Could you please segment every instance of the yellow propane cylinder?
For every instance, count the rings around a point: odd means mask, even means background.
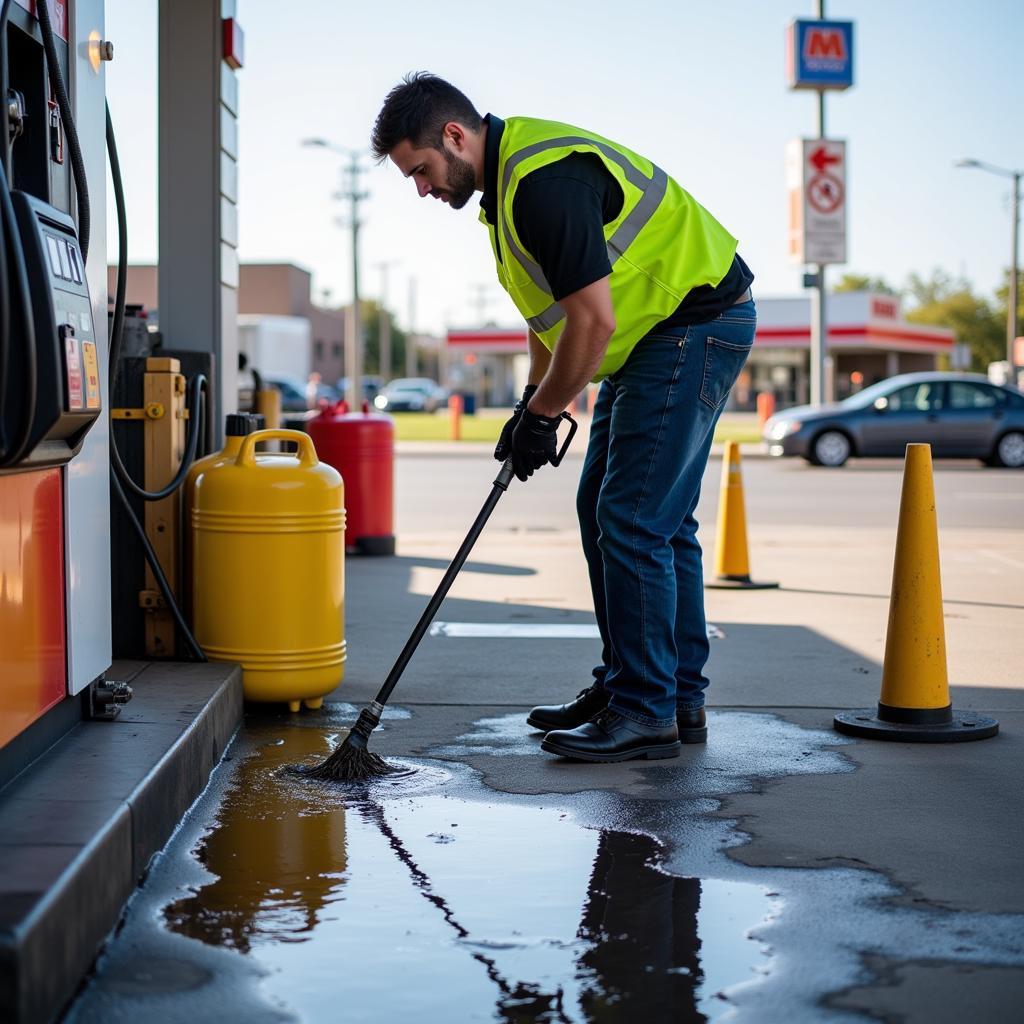
[[[190,468],[183,486],[183,539],[182,547],[184,610],[186,621],[191,625],[193,620],[192,613],[193,563],[191,522],[196,482],[200,475],[210,469],[236,460],[244,436],[263,428],[263,415],[253,414],[228,414],[226,418],[224,447],[219,451],[196,460]]]
[[[206,469],[195,480],[192,519],[193,560],[193,609],[196,639],[209,659],[241,663],[245,698],[256,701],[284,701],[296,712],[302,702],[315,709],[343,677],[346,646],[344,636],[344,499],[342,478],[335,469],[319,461],[311,437],[297,430],[262,430],[244,437],[235,459]],[[297,444],[296,454],[257,453],[256,445],[273,439]]]

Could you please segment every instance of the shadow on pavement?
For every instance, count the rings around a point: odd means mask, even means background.
[[[783,585],[780,589],[788,593],[799,594],[815,594],[825,596],[862,598],[890,600],[890,593],[882,593],[844,592],[809,588],[798,588]],[[944,597],[943,601],[944,605],[965,605],[969,606],[1010,609],[1024,609],[1024,605],[1018,604],[964,600]]]

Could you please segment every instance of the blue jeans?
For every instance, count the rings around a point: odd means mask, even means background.
[[[708,680],[702,672],[709,654],[704,607],[702,556],[694,514],[717,420],[754,341],[756,317],[753,300],[732,306],[712,322],[655,331],[641,339],[621,369],[603,381],[594,408],[590,439],[577,496],[577,509],[598,624],[603,644],[602,663],[594,669],[595,682],[609,691],[611,709],[648,727],[672,725],[677,711],[702,708]]]

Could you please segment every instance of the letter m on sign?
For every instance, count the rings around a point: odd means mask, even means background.
[[[797,89],[847,89],[853,84],[853,63],[854,53],[853,22],[797,19],[789,27],[786,38],[787,72],[790,87]]]
[[[814,28],[806,33],[804,56],[805,60],[823,59],[845,62],[848,58],[845,35],[841,30],[833,28],[822,29]]]

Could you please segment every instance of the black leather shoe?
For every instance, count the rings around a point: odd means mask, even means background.
[[[580,692],[572,702],[556,706],[540,706],[533,708],[527,719],[527,724],[544,732],[555,730],[571,730],[587,722],[608,705],[610,694],[598,685],[594,684]]]
[[[695,710],[683,710],[677,709],[676,718],[680,742],[686,744],[705,743],[707,739],[707,728],[705,711],[703,707]]]
[[[606,708],[588,722],[574,729],[554,731],[547,734],[541,744],[543,750],[568,758],[589,762],[608,763],[636,759],[655,759],[677,757],[682,749],[675,723],[667,727],[650,727],[641,725]]]

